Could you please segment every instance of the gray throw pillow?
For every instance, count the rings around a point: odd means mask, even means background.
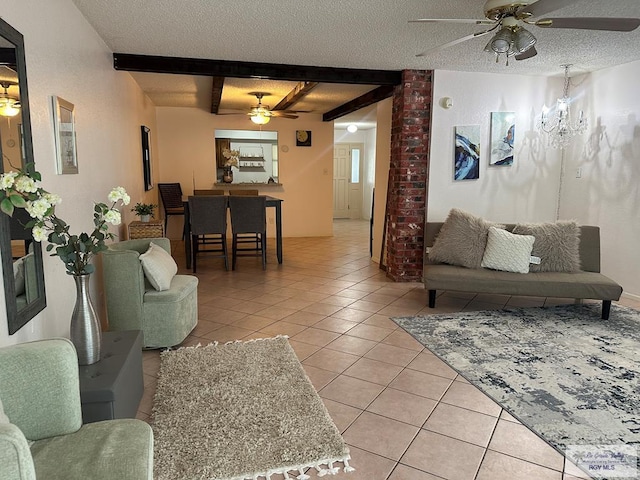
[[[487,241],[488,231],[491,226],[502,227],[458,209],[453,208],[450,212],[435,240],[434,244],[430,250],[428,256],[431,261],[451,264],[471,268],[480,268]]]
[[[532,235],[536,238],[531,256],[540,257],[540,264],[530,264],[530,272],[575,272],[580,270],[580,257],[579,253],[580,237],[580,229],[576,221],[559,221],[554,223],[530,224],[519,224],[513,229],[513,233],[525,235]]]

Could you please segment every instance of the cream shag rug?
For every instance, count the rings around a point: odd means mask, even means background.
[[[317,468],[319,476],[338,473],[340,468],[333,464],[341,461],[345,471],[351,471],[349,451],[322,402],[306,375],[286,337],[182,348],[163,352],[153,412],[155,479],[160,480],[212,479],[237,480],[265,478],[295,478],[305,480],[310,478],[304,471],[310,467]]]

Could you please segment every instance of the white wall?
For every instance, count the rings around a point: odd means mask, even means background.
[[[543,104],[551,107],[562,93],[563,79],[559,77],[552,78],[437,71],[435,75],[428,208],[427,218],[432,221],[443,220],[451,208],[456,207],[495,221],[524,222],[555,221],[558,202],[562,157],[562,151],[548,147],[545,139],[536,132],[535,123]],[[636,246],[640,235],[640,101],[636,79],[640,74],[640,61],[571,78],[572,113],[583,109],[591,125],[585,135],[576,137],[566,150],[559,213],[560,219],[575,219],[580,223],[601,226],[602,272],[619,282],[625,290],[625,295],[640,299],[640,251]],[[479,180],[453,181],[453,151],[454,125],[481,125],[481,167]],[[489,167],[490,115],[491,111],[514,111],[517,115],[514,165],[510,167]],[[441,97],[452,97],[453,107],[447,110],[439,106]],[[581,179],[575,178],[578,166],[582,171]]]
[[[145,194],[143,186],[140,125],[144,124],[155,130],[154,108],[128,73],[114,71],[111,52],[70,0],[41,0],[26,2],[19,0],[3,0],[0,14],[3,19],[23,34],[25,43],[29,95],[36,166],[42,175],[44,188],[61,195],[63,202],[55,212],[72,226],[72,232],[92,231],[93,227],[93,202],[106,201],[106,196],[113,186],[123,185],[131,195],[133,204],[137,201],[158,202],[155,190]],[[70,319],[75,300],[74,280],[67,275],[60,259],[44,254],[44,261],[47,308],[13,336],[8,335],[4,298],[0,307],[0,346],[54,336],[68,336]],[[75,104],[79,175],[56,175],[51,100],[53,94]],[[104,311],[100,273],[92,276],[92,295],[98,311]],[[126,206],[123,212],[123,224],[117,233],[124,234],[124,225],[135,218]]]
[[[535,130],[535,120],[544,102],[549,106],[562,90],[562,80],[554,78],[443,71],[436,71],[434,78],[430,168],[427,218],[431,221],[441,221],[446,217],[450,209],[455,207],[492,220],[517,222],[555,220],[559,174],[559,151],[544,148],[543,141]],[[481,125],[481,151],[480,178],[476,180],[453,181],[454,126]],[[512,166],[489,166],[490,112],[511,111],[516,113],[515,161]],[[449,109],[442,108],[439,103],[442,97],[451,97],[454,106]]]
[[[637,245],[640,234],[640,99],[637,79],[640,75],[640,61],[628,64],[592,73],[572,80],[571,95],[581,96],[590,127],[585,135],[575,138],[571,148],[567,150],[561,212],[561,217],[577,219],[581,223],[601,226],[602,271],[622,285],[626,295],[640,300],[640,250]],[[576,178],[577,168],[581,168],[581,178]]]

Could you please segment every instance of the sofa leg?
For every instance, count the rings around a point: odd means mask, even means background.
[[[608,320],[609,318],[611,306],[611,300],[604,300],[602,306],[602,313],[601,318],[605,320]]]
[[[428,291],[429,299],[429,308],[435,308],[436,292],[436,290],[430,290]]]

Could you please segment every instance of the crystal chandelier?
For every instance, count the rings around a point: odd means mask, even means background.
[[[554,148],[565,148],[570,142],[571,138],[577,134],[581,134],[585,132],[587,128],[587,121],[582,110],[580,110],[578,119],[576,123],[572,124],[570,113],[570,107],[571,99],[569,96],[569,86],[570,82],[569,73],[569,67],[572,65],[561,65],[565,68],[564,87],[563,96],[557,100],[554,114],[550,119],[548,107],[543,106],[541,117],[537,126],[540,131],[549,135],[549,144]]]

